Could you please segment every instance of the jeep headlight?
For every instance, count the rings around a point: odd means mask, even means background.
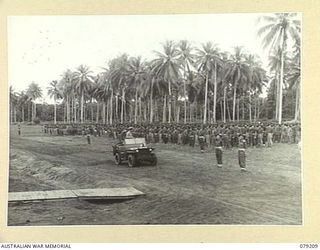
[[[139,150],[137,149],[134,151],[139,152]]]
[[[150,147],[149,151],[151,152],[152,150]]]

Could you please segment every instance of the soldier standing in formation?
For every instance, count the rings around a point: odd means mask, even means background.
[[[242,135],[239,138],[239,142],[238,155],[238,159],[240,168],[242,172],[246,171],[246,152],[245,152],[247,144],[246,141]]]
[[[218,168],[222,168],[223,161],[222,156],[223,158],[223,154],[222,145],[223,145],[221,136],[219,135],[216,136],[215,147],[215,151],[217,162],[217,166]]]
[[[88,127],[86,131],[87,143],[90,144],[91,144],[91,137],[90,130]]]
[[[18,134],[20,137],[21,133],[21,126],[22,125],[18,124]]]

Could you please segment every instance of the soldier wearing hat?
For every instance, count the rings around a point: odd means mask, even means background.
[[[130,139],[134,138],[132,133],[133,127],[129,127],[127,131],[126,132],[126,136],[125,137],[126,139]]]

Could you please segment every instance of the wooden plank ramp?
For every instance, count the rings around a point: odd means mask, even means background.
[[[21,192],[10,192],[8,202],[23,202],[32,201],[53,200],[73,199],[90,200],[99,200],[122,199],[130,199],[134,198],[138,196],[144,195],[144,193],[132,187],[126,187],[122,188],[110,188],[88,189],[64,190],[37,191]]]

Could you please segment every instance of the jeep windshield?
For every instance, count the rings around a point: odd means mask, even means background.
[[[124,144],[127,145],[139,145],[146,146],[145,138],[131,138],[129,139],[125,139]]]

